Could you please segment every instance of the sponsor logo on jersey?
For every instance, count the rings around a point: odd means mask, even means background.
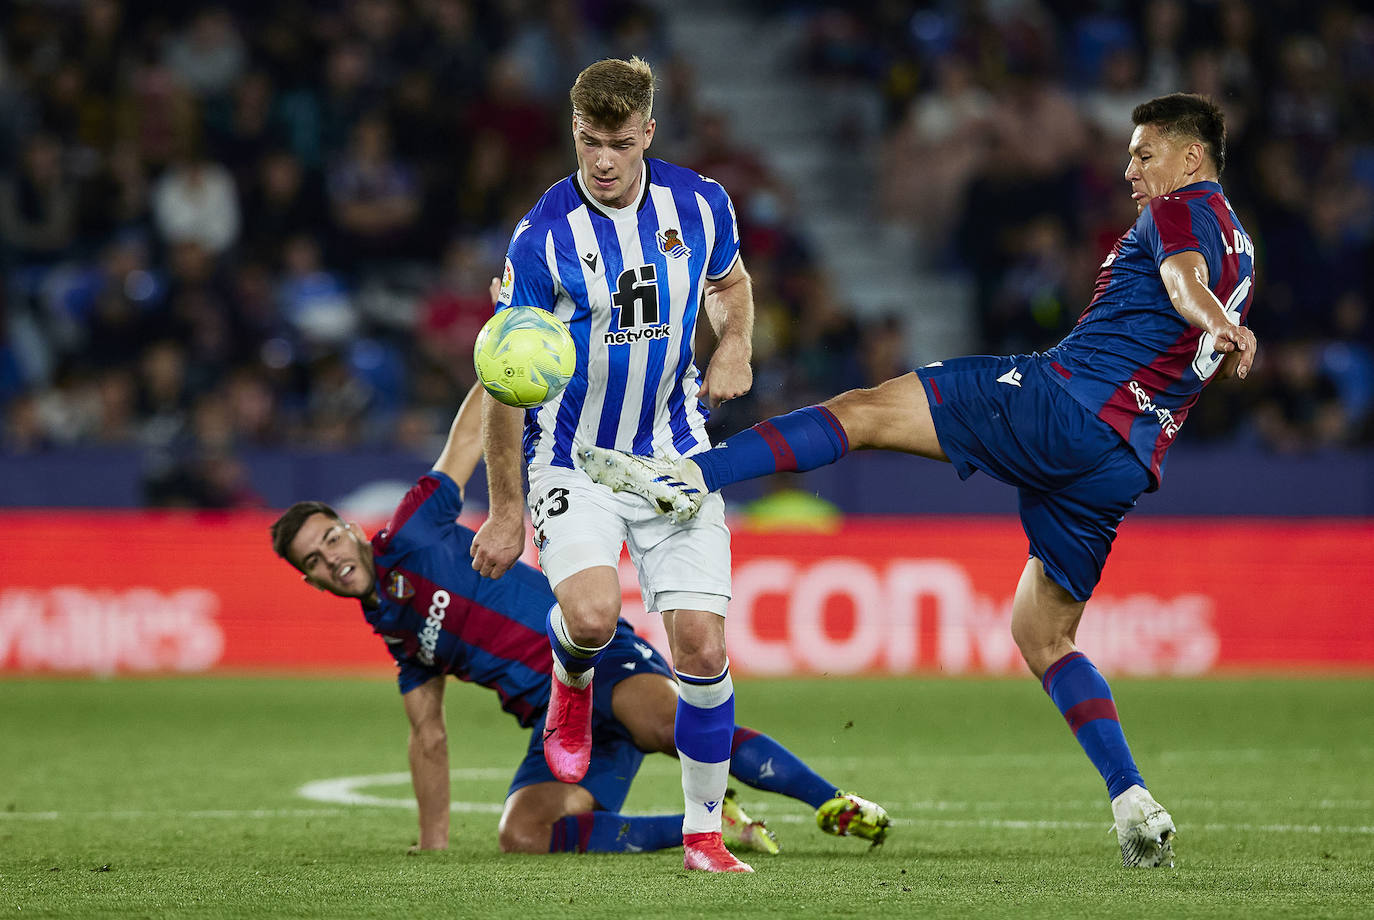
[[[669,338],[672,330],[667,326],[656,326],[639,329],[634,329],[619,331],[609,331],[603,334],[603,343],[607,345],[623,345],[645,340],[664,339]]]
[[[505,305],[510,305],[512,300],[514,283],[514,273],[512,261],[507,257],[505,261],[498,298],[498,302]]]
[[[672,228],[664,230],[660,230],[656,233],[660,251],[676,259],[684,258],[691,255],[691,250],[680,237],[678,228]]]
[[[1168,408],[1157,406],[1150,395],[1134,380],[1130,380],[1128,387],[1134,396],[1140,412],[1153,414],[1161,428],[1169,438],[1173,438],[1179,429],[1181,424],[1175,420]]]
[[[415,589],[412,583],[400,572],[392,572],[388,579],[386,593],[395,600],[405,602],[414,595]]]
[[[434,592],[424,626],[419,634],[420,649],[417,656],[423,664],[432,667],[438,638],[448,607],[451,602],[451,595],[445,589],[439,589]]]

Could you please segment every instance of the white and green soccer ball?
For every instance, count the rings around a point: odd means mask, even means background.
[[[522,306],[513,306],[498,313],[485,323],[475,341],[474,362],[478,378],[489,393],[500,402],[520,408],[532,408],[557,397],[573,376],[576,365],[576,348],[566,325],[547,310]]]

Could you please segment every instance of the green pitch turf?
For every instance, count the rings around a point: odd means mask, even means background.
[[[415,831],[405,772],[405,719],[392,684],[382,679],[299,680],[245,677],[106,681],[0,680],[0,917],[480,917],[484,918],[703,917],[1369,917],[1374,915],[1374,680],[1356,679],[1114,681],[1118,703],[1143,772],[1179,825],[1176,869],[1122,870],[1101,782],[1034,680],[882,680],[740,681],[739,721],[782,739],[830,779],[887,805],[895,820],[889,842],[880,849],[818,833],[808,808],[779,797],[746,790],[742,800],[778,831],[783,855],[753,858],[756,875],[720,877],[682,871],[680,851],[612,856],[503,856],[496,847],[496,811],[527,738],[484,691],[450,683],[448,711],[454,778],[454,842],[448,853],[407,856]],[[650,756],[626,807],[633,812],[680,811],[677,762]]]

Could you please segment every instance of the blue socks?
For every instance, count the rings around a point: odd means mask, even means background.
[[[560,607],[555,603],[546,614],[546,630],[556,663],[555,675],[571,686],[583,687],[590,682],[592,671],[610,641],[601,647],[591,648],[578,645],[568,636]]]
[[[628,816],[614,812],[596,811],[562,817],[553,823],[549,852],[607,853],[612,852],[634,852],[656,850],[682,846],[682,815]]]
[[[1107,784],[1109,797],[1113,799],[1132,785],[1145,785],[1134,761],[1122,730],[1109,686],[1089,659],[1079,651],[1064,656],[1049,667],[1042,678],[1042,685],[1065,718],[1078,741]]]
[[[836,461],[848,451],[848,438],[838,420],[828,409],[818,405],[804,408],[766,420],[728,439],[722,445],[689,458],[700,467],[707,487],[714,492],[729,484],[782,471],[804,472]]]
[[[768,736],[747,728],[736,726],[733,737],[730,770],[731,774],[749,786],[800,800],[815,808],[836,795],[837,787],[814,772],[794,754]]]
[[[727,665],[719,675],[702,677],[677,672],[679,691],[675,725],[675,743],[679,754],[684,794],[683,834],[717,832],[721,829],[720,807],[729,779],[735,708],[733,685]]]

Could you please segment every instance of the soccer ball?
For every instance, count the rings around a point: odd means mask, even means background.
[[[532,408],[557,397],[572,377],[576,366],[576,348],[567,327],[549,311],[516,305],[500,312],[486,322],[476,338],[474,349],[474,362],[478,378],[489,393],[500,402],[520,408]]]

